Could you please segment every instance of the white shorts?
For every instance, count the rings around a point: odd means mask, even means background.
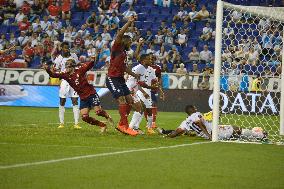
[[[227,140],[231,138],[233,134],[233,127],[230,125],[219,125],[218,128],[218,139],[221,140]]]
[[[79,96],[75,90],[71,87],[67,81],[62,79],[60,86],[59,93],[59,97],[62,98],[66,98],[70,97],[74,98],[78,98]]]
[[[151,94],[147,94],[149,95],[149,98],[146,99],[142,92],[139,90],[138,90],[136,94],[142,102],[143,102],[147,109],[150,108],[152,108],[152,103]]]

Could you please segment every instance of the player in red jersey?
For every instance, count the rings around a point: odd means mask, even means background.
[[[70,85],[78,94],[80,98],[80,111],[82,118],[82,120],[92,125],[96,125],[100,127],[102,132],[106,132],[106,124],[94,118],[89,116],[90,110],[95,109],[96,115],[101,116],[107,119],[109,123],[113,124],[113,121],[109,114],[105,111],[104,111],[100,105],[100,100],[98,95],[96,91],[92,85],[88,83],[87,79],[85,75],[87,71],[91,69],[94,65],[94,61],[88,62],[83,64],[77,65],[73,58],[66,61],[66,71],[62,72],[57,72],[52,68],[48,67],[48,65],[44,64],[43,67],[51,77],[56,78],[65,79]]]
[[[128,28],[134,21],[135,17],[131,16],[128,21],[120,30],[117,35],[111,50],[111,56],[110,65],[108,71],[108,76],[106,80],[106,85],[111,92],[114,98],[118,101],[119,107],[120,121],[117,128],[120,132],[134,136],[138,135],[138,132],[130,128],[128,124],[128,118],[127,118],[133,103],[133,99],[124,79],[124,74],[125,72],[139,80],[139,75],[137,75],[131,71],[131,68],[128,68],[126,64],[126,59],[127,55],[126,52],[130,47],[132,42],[130,36],[124,34]]]
[[[151,90],[151,96],[153,104],[152,105],[152,113],[153,119],[152,124],[152,128],[157,128],[156,124],[157,110],[157,105],[158,99],[157,100],[158,92],[159,90],[160,94],[160,99],[165,100],[165,96],[163,91],[162,88],[162,76],[161,71],[162,73],[161,67],[159,65],[155,64],[155,58],[156,58],[154,54],[151,54],[151,57],[152,65],[150,65],[155,71],[155,72],[157,79],[152,81],[154,85],[155,84],[158,83],[159,88],[156,90]]]

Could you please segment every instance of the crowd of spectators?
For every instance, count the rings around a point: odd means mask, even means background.
[[[126,34],[132,37],[133,43],[132,47],[128,52],[128,63],[134,65],[138,63],[133,56],[138,40],[142,37],[146,40],[141,53],[152,53],[156,55],[156,63],[160,65],[164,72],[175,72],[181,74],[193,73],[206,75],[212,72],[214,61],[214,48],[216,9],[216,1],[196,0],[155,0],[151,2],[138,0],[25,0],[0,0],[0,23],[1,27],[0,50],[9,50],[1,53],[0,67],[20,67],[39,68],[42,62],[50,62],[56,53],[55,47],[60,48],[60,43],[64,41],[70,43],[71,51],[79,55],[81,61],[85,61],[92,56],[98,56],[98,62],[94,69],[106,70],[110,59],[110,49],[118,29],[126,21],[128,16],[137,15],[138,19],[129,29]],[[223,73],[230,73],[231,67],[236,67],[241,72],[252,73],[259,65],[273,67],[271,73],[278,73],[281,60],[283,31],[279,30],[281,24],[265,19],[254,20],[253,24],[245,15],[233,10],[226,19],[223,35],[225,46],[222,53]],[[241,35],[244,24],[256,25],[255,31],[259,31],[258,35],[252,35],[246,38]],[[232,22],[238,25],[232,26]]]

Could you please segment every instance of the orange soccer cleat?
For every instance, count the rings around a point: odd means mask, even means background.
[[[132,129],[128,127],[125,131],[126,134],[133,136],[135,136],[139,134],[139,132]]]

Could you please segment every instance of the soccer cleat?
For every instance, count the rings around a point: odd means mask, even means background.
[[[64,124],[60,124],[58,127],[59,129],[64,128]]]
[[[152,135],[150,134],[155,134],[155,132],[152,128],[148,128],[147,130],[147,134]]]
[[[163,134],[164,130],[165,129],[157,127],[158,134],[159,134],[163,135],[164,133]]]
[[[109,118],[107,120],[109,125],[113,127],[114,127],[114,123],[113,119],[109,116]]]
[[[81,129],[83,127],[81,127],[77,124],[76,124],[72,127],[75,129]]]
[[[145,133],[139,128],[137,129],[133,129],[138,132],[139,135],[144,135]]]
[[[125,131],[125,133],[129,135],[134,136],[138,135],[138,132],[128,127]]]
[[[105,127],[100,127],[100,130],[101,134],[106,133],[107,129],[107,126],[103,126]]]
[[[116,131],[117,130],[122,133],[126,134],[127,126],[123,125],[119,125],[116,127]]]
[[[156,129],[157,127],[155,122],[152,122],[152,126],[151,127],[152,129]]]

